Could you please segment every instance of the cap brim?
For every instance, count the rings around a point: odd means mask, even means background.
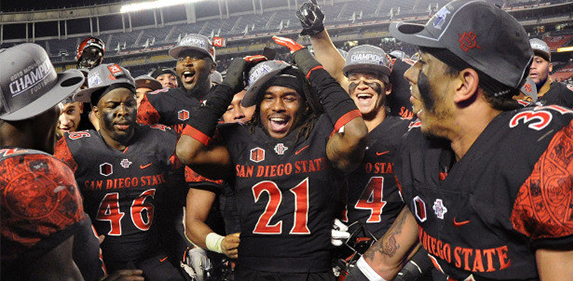
[[[78,70],[73,69],[57,74],[57,81],[53,88],[34,101],[16,111],[1,117],[2,120],[12,121],[23,120],[42,114],[56,105],[70,95],[82,85],[85,79],[83,74]]]
[[[108,85],[104,86],[95,87],[84,89],[75,93],[73,97],[74,102],[75,101],[78,101],[86,103],[88,103],[90,102],[91,94],[97,90],[110,86]]]
[[[208,55],[214,62],[214,58],[213,55],[209,53],[209,52],[202,48],[190,46],[175,46],[169,50],[169,55],[173,57],[174,59],[178,59],[179,53],[185,50],[193,50]]]
[[[431,35],[425,27],[425,25],[411,23],[399,22],[397,23],[391,23],[389,29],[391,35],[398,40],[410,44],[418,46],[436,48],[446,48],[439,42],[439,38],[435,38],[432,34]]]
[[[380,73],[388,76],[392,73],[391,72],[389,68],[381,65],[377,65],[365,63],[361,64],[356,64],[348,65],[343,68],[343,72],[346,76],[351,72],[371,72]]]
[[[547,61],[550,61],[550,55],[547,53],[541,50],[533,49],[533,51],[534,55],[535,55],[539,56],[543,58]]]
[[[268,73],[261,77],[251,85],[246,88],[246,92],[241,101],[241,104],[245,107],[249,107],[255,105],[257,100],[257,94],[260,90],[263,85],[268,81],[286,68],[291,66],[285,64],[285,68],[279,68],[269,71]]]
[[[153,90],[153,91],[158,90],[163,88],[163,85],[159,82],[156,80],[143,79],[139,80],[135,80],[136,89],[137,88],[144,87]]]

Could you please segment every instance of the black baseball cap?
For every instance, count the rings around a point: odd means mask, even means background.
[[[0,75],[0,119],[10,121],[25,120],[45,112],[59,103],[81,86],[85,80],[81,71],[73,69],[57,74],[46,52],[41,46],[31,43],[25,43],[4,49],[0,49],[0,64],[2,68]]]
[[[440,9],[425,25],[401,22],[390,24],[390,33],[398,40],[421,47],[441,49],[446,49],[477,70],[483,73],[499,83],[511,89],[519,89],[528,75],[533,53],[529,43],[529,39],[526,32],[516,19],[495,5],[481,0],[456,0],[449,3]]]
[[[157,77],[163,74],[171,74],[177,77],[177,75],[175,71],[171,68],[161,67],[154,70],[149,74],[152,78],[157,79]]]

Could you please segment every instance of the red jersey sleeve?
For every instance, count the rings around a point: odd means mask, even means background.
[[[514,229],[533,239],[548,238],[560,238],[573,235],[573,208],[570,201],[573,195],[573,163],[571,159],[573,155],[573,124],[569,123],[560,131],[556,133],[546,150],[535,165],[531,174],[521,187],[516,198],[511,218]]]
[[[159,123],[160,115],[158,111],[156,109],[150,102],[148,98],[147,93],[143,98],[138,108],[137,117],[137,119],[138,123],[146,125],[151,125]]]
[[[57,141],[54,152],[54,157],[62,161],[68,165],[72,170],[74,174],[77,169],[78,165],[73,157],[71,152],[64,137]]]
[[[78,190],[73,173],[66,165],[51,156],[40,154],[29,154],[7,158],[0,163],[0,172],[1,222],[1,229],[3,244],[2,260],[14,259],[29,251],[34,246],[41,241],[49,239],[55,234],[69,229],[79,222],[85,219],[81,196]]]

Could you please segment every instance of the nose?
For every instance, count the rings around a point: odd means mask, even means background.
[[[68,125],[70,121],[70,120],[67,116],[66,114],[61,114],[59,117],[59,123],[64,126]]]
[[[276,112],[281,112],[285,110],[284,104],[282,100],[283,99],[276,99],[273,103],[271,109]]]
[[[123,102],[118,106],[117,111],[117,115],[124,116],[124,115],[128,115],[129,113],[128,107]]]
[[[418,76],[417,73],[418,70],[414,69],[416,64],[412,66],[407,70],[406,70],[404,74],[404,78],[411,82],[411,83],[415,83],[418,81],[416,81]]]
[[[239,106],[235,108],[234,113],[234,120],[239,120],[245,118],[245,114],[241,106]]]

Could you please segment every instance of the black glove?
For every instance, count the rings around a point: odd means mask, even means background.
[[[310,0],[310,2],[305,3],[297,10],[296,15],[300,22],[303,28],[300,34],[303,35],[314,35],[319,33],[324,30],[323,20],[324,22],[324,15],[321,10],[319,6],[317,5],[316,0]]]
[[[227,86],[233,89],[233,93],[237,93],[244,89],[245,85],[244,83],[245,79],[244,78],[244,74],[248,64],[247,60],[236,58],[231,63],[227,70],[227,74],[222,83],[222,84]]]

